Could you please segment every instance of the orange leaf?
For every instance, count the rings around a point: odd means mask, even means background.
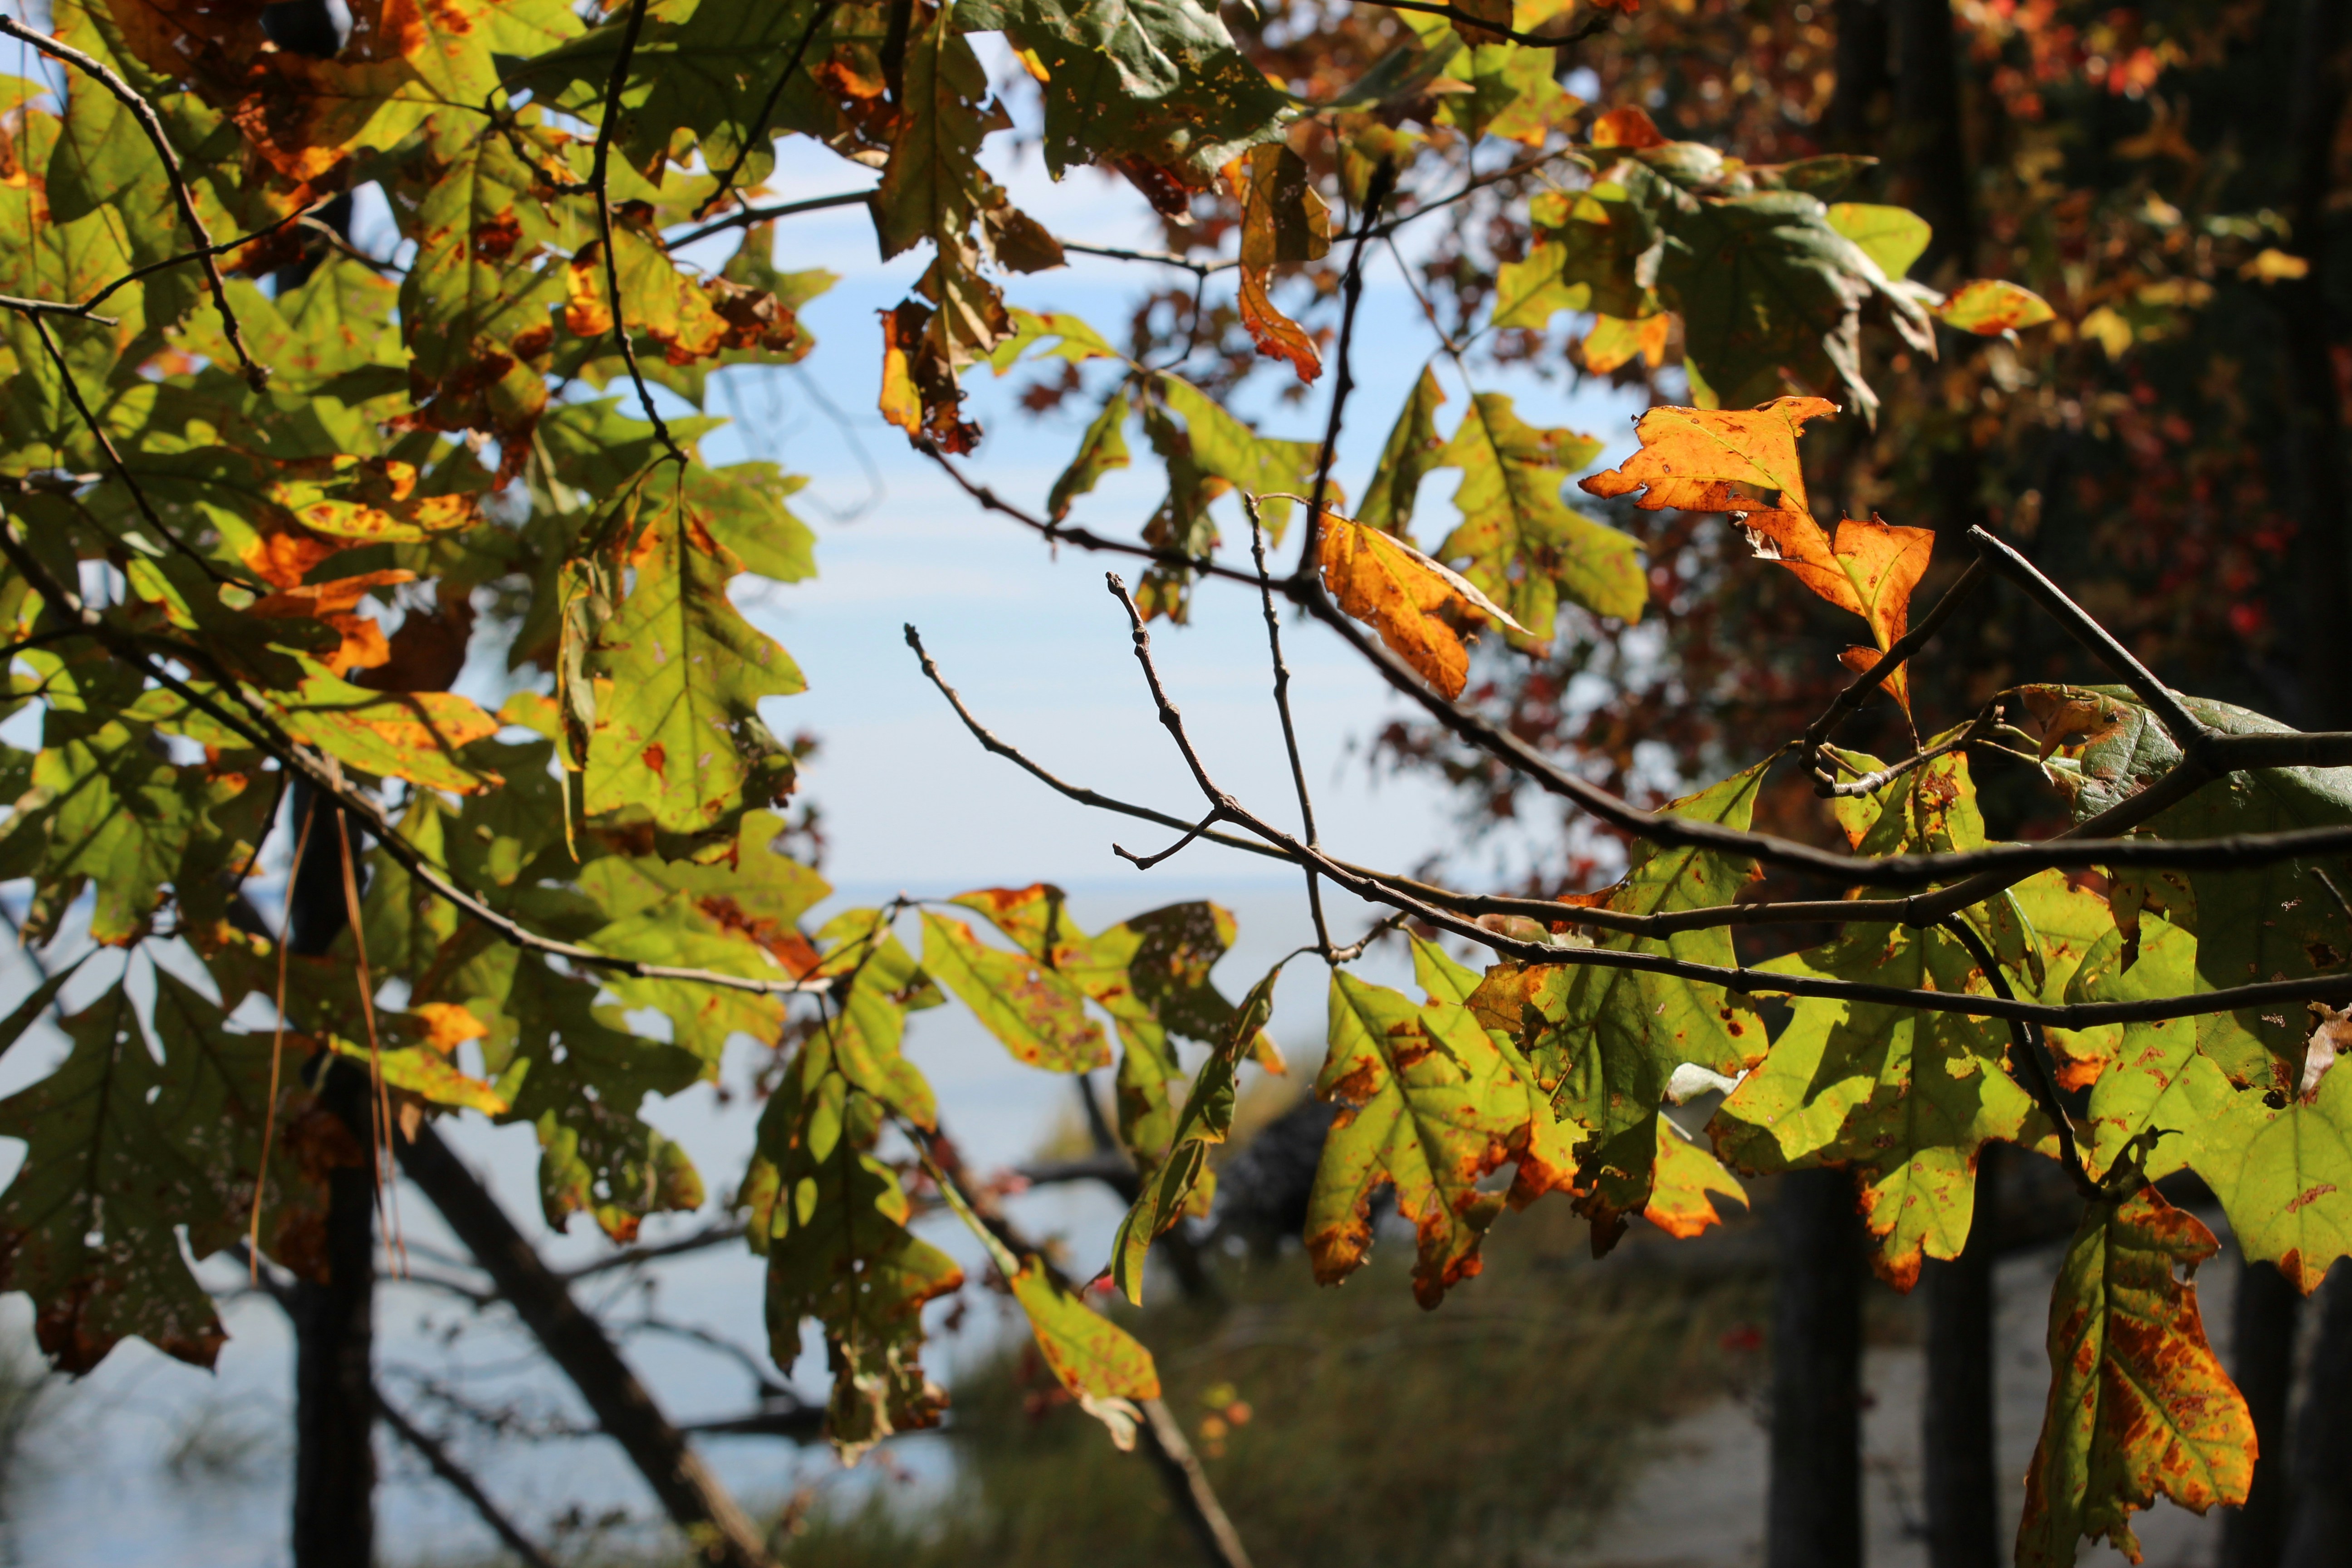
[[[1285,144],[1274,143],[1255,148],[1246,159],[1234,159],[1222,173],[1242,207],[1240,312],[1244,326],[1260,353],[1287,362],[1302,383],[1312,383],[1321,373],[1320,354],[1314,339],[1273,304],[1267,288],[1274,266],[1318,259],[1329,251],[1331,224],[1329,211],[1314,189],[1305,163]],[[1510,0],[1500,0],[1507,14]]]
[[[1645,111],[1636,106],[1608,110],[1595,119],[1590,140],[1593,149],[1621,149],[1631,151],[1667,144],[1667,141]],[[1631,5],[1638,5],[1638,0],[1631,0]]]
[[[1325,585],[1346,613],[1376,627],[1384,643],[1449,699],[1459,694],[1466,683],[1467,653],[1453,622],[1479,616],[1525,634],[1526,629],[1466,579],[1399,539],[1328,512],[1318,543],[1318,561]]]

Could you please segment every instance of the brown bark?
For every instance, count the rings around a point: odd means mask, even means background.
[[[1889,138],[1895,201],[1915,210],[1933,226],[1933,237],[1915,271],[1930,279],[1949,260],[1965,270],[1974,254],[1975,237],[1961,111],[1959,58],[1949,0],[1886,0],[1896,59],[1893,119]]]
[[[1923,1266],[1919,1286],[1927,1308],[1927,1385],[1923,1414],[1923,1447],[1928,1555],[1933,1568],[1996,1568],[2001,1560],[1995,1447],[1993,1356],[1995,1306],[1992,1267],[2000,1241],[1997,1205],[1999,1145],[1988,1145],[1979,1156],[1973,1224],[1960,1258],[1948,1261],[1929,1259]]]
[[[2248,1404],[2255,1428],[2259,1456],[2248,1500],[2242,1509],[2231,1510],[2225,1519],[2220,1568],[2279,1568],[2289,1522],[2288,1409],[2302,1299],[2294,1286],[2270,1262],[2250,1261],[2240,1264],[2232,1331],[2232,1377]]]

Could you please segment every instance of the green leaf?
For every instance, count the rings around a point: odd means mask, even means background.
[[[2015,1558],[2021,1568],[2071,1568],[2083,1538],[2104,1537],[2136,1563],[2141,1552],[2127,1517],[2162,1496],[2196,1511],[2244,1502],[2252,1475],[2256,1438],[2249,1411],[2207,1342],[2192,1285],[2182,1279],[2219,1249],[2211,1235],[2194,1216],[2172,1207],[2151,1188],[2123,1201],[2089,1205],[2053,1289],[2048,1339],[2053,1378],[2042,1435],[2031,1466]]]
[[[1543,240],[1531,247],[1524,258],[1501,264],[1497,268],[1490,325],[1497,329],[1542,331],[1558,312],[1588,310],[1592,291],[1590,283],[1567,281],[1562,275],[1570,256],[1567,247],[1557,240]]]
[[[1970,280],[1933,310],[1934,315],[1948,325],[1979,336],[1996,336],[2054,320],[2054,310],[2038,295],[2014,283],[1991,279]]]
[[[1085,1399],[1149,1400],[1160,1397],[1161,1386],[1150,1352],[1123,1329],[1087,1305],[1037,1258],[1027,1258],[1008,1283],[1028,1319],[1045,1363],[1070,1394]]]
[[[989,362],[998,376],[1007,374],[1026,355],[1030,360],[1058,359],[1074,365],[1092,360],[1123,358],[1095,329],[1075,314],[1055,311],[1040,313],[1014,308],[1007,311],[1014,331],[989,355]]]
[[[828,1409],[829,1436],[849,1461],[893,1433],[936,1426],[948,1399],[929,1380],[920,1363],[923,1305],[962,1286],[963,1274],[950,1258],[908,1230],[910,1208],[895,1173],[870,1152],[879,1131],[879,1107],[832,1072],[808,1081],[801,1072],[790,1072],[761,1119],[759,1151],[775,1173],[772,1202],[760,1217],[768,1265],[766,1308],[772,1357],[787,1370],[801,1357],[801,1322],[811,1317],[822,1323],[835,1384]]]
[[[1446,400],[1431,366],[1424,367],[1388,437],[1379,464],[1355,520],[1360,525],[1411,540],[1410,525],[1422,481],[1429,472],[1442,465],[1445,445],[1435,430],[1435,409]]]
[[[962,0],[956,8],[958,26],[971,32],[1002,31],[1016,48],[1029,51],[1044,68],[1044,148],[1048,172],[1057,178],[1073,166],[1133,161],[1157,168],[1193,189],[1206,188],[1217,169],[1250,147],[1279,138],[1295,102],[1239,49],[1215,11],[1189,0],[1102,0],[1075,6],[1065,0]]]
[[[642,813],[665,832],[732,835],[738,813],[783,800],[793,784],[793,759],[758,715],[761,699],[796,694],[806,686],[790,655],[745,620],[726,595],[742,563],[711,534],[685,486],[666,470],[648,477],[633,497],[628,559],[635,583],[603,630],[590,658],[596,712],[583,792],[587,814]]]
[[[1031,954],[1004,952],[981,944],[964,922],[947,920],[926,910],[923,913],[923,967],[974,1011],[979,1019],[1020,1061],[1052,1071],[1081,1072],[1109,1064],[1110,1055],[1100,1026],[1086,1016],[1084,995],[1069,979]]]
[[[1454,501],[1464,519],[1433,554],[1444,562],[1463,562],[1462,573],[1527,627],[1537,643],[1548,643],[1553,634],[1557,605],[1562,596],[1599,615],[1638,620],[1647,595],[1638,545],[1633,538],[1585,517],[1564,504],[1560,490],[1570,470],[1587,465],[1601,450],[1598,441],[1565,430],[1535,428],[1521,421],[1506,394],[1478,393],[1441,457],[1441,464],[1464,470]]]
[[[1176,1124],[1168,1153],[1143,1185],[1114,1237],[1109,1275],[1130,1301],[1140,1306],[1145,1261],[1150,1244],[1175,1225],[1194,1206],[1194,1194],[1204,1177],[1209,1148],[1224,1142],[1232,1130],[1238,1063],[1270,1016],[1274,990],[1283,966],[1278,964],[1254,986],[1231,1018],[1225,1035],[1196,1076]]]
[[[2313,872],[2321,869],[2338,889],[2352,889],[2352,857],[2315,857],[2246,869],[2161,874],[2137,884],[2160,888],[2184,880],[2190,897],[2173,918],[2196,931],[2197,991],[2340,973],[2352,955],[2352,921]],[[2043,686],[2023,689],[2024,700],[2056,749],[2053,763],[2078,821],[2136,794],[2179,761],[2180,752],[2147,709],[2121,689]],[[2241,771],[2210,784],[2155,817],[2142,831],[2182,840],[2352,824],[2352,768],[2263,768]],[[2251,1007],[2200,1017],[2198,1047],[2240,1085],[2298,1092],[2307,1027],[2283,1010]],[[2250,710],[2198,699],[2183,699],[2192,716],[2221,733],[2283,733],[2287,728]],[[2129,928],[2132,910],[2119,902],[2117,926]]]
[[[1125,384],[1116,390],[1088,426],[1069,465],[1055,480],[1048,496],[1048,514],[1055,522],[1066,519],[1077,497],[1092,492],[1108,472],[1129,466],[1130,457],[1122,429],[1130,411],[1130,401]]]
[[[1545,1192],[1569,1188],[1574,1180],[1572,1144],[1518,1052],[1458,1003],[1434,1000],[1424,1005],[1335,969],[1331,984],[1329,1049],[1315,1093],[1340,1107],[1327,1136],[1309,1204],[1306,1242],[1318,1281],[1334,1284],[1363,1264],[1371,1242],[1369,1201],[1381,1185],[1392,1185],[1398,1211],[1418,1232],[1413,1294],[1423,1308],[1435,1308],[1450,1286],[1480,1271],[1482,1237],[1505,1206],[1521,1207]],[[1480,1180],[1509,1161],[1517,1171],[1508,1193],[1481,1191]]]
[[[1318,444],[1262,437],[1200,389],[1174,375],[1159,374],[1150,384],[1166,406],[1183,420],[1187,455],[1202,475],[1239,490],[1263,497],[1272,492],[1305,493],[1312,479],[1318,451]],[[1280,541],[1291,513],[1292,501],[1274,497],[1261,501],[1261,516],[1275,543]],[[1211,485],[1180,512],[1201,509],[1223,489]],[[1330,504],[1339,505],[1341,499],[1334,490]]]
[[[1650,1208],[1663,1131],[1659,1123],[1673,1076],[1686,1063],[1725,1079],[1736,1075],[1763,1053],[1761,1021],[1735,1008],[1723,988],[1643,971],[1577,965],[1526,966],[1504,963],[1491,970],[1468,1002],[1486,1025],[1517,1037],[1558,1117],[1588,1135],[1580,1207],[1593,1221],[1595,1247],[1604,1251],[1622,1235],[1629,1215]],[[1635,845],[1624,879],[1582,902],[1627,913],[1653,914],[1728,903],[1755,876],[1754,862],[1718,852]],[[1667,806],[1669,815],[1745,830],[1748,826],[1769,761]],[[1685,962],[1728,966],[1738,963],[1727,927],[1657,939],[1600,931],[1596,946],[1667,955]]]
[[[993,124],[982,107],[988,92],[988,77],[968,41],[955,30],[956,6],[941,5],[907,43],[903,68],[905,107],[872,207],[884,258],[896,256],[926,239],[953,241],[968,233],[973,218],[997,189],[977,161],[982,140]]]
[[[1831,227],[1858,246],[1891,280],[1904,278],[1932,240],[1932,229],[1926,221],[1904,207],[1841,202],[1828,206],[1825,218]]]
[[[218,1013],[166,972],[158,970],[159,1029],[173,1027],[160,1062],[141,1032],[133,1003],[120,983],[66,1023],[72,1051],[48,1077],[0,1102],[0,1134],[26,1143],[26,1163],[0,1199],[0,1288],[28,1292],[34,1301],[36,1336],[55,1366],[76,1374],[93,1369],[121,1338],[135,1334],[178,1359],[210,1367],[226,1336],[209,1300],[183,1260],[180,1229],[186,1226],[189,1250],[202,1258],[232,1240],[251,1199],[267,1098],[269,1048],[267,1037],[218,1034]],[[183,1004],[205,1026],[201,1034],[182,1033],[163,1020],[179,1016]]]
[[[2035,1144],[2048,1131],[2032,1099],[2010,1076],[2008,1026],[1990,1019],[1835,999],[1801,998],[1769,1053],[1724,1103],[1710,1129],[1717,1150],[1742,1170],[1765,1172],[1822,1164],[1847,1164],[1860,1175],[1864,1219],[1881,1247],[1873,1263],[1884,1279],[1907,1291],[1924,1258],[1953,1258],[1964,1248],[1973,1221],[1978,1151],[1990,1140]],[[1940,929],[1916,930],[1893,924],[1852,925],[1838,941],[1768,965],[1789,972],[1955,994],[1990,990],[1965,946]],[[1877,821],[1862,840],[1862,852],[1873,855],[1976,848],[1984,842],[1965,759],[1955,753],[1886,785]]]

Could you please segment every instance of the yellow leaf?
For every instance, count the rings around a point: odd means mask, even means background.
[[[2082,336],[2096,342],[2105,349],[2110,360],[2119,359],[2133,345],[2134,332],[2129,323],[2110,307],[2101,306],[2083,318],[2076,328]]]
[[[1525,636],[1527,629],[1468,581],[1402,541],[1328,512],[1318,547],[1324,584],[1346,613],[1376,627],[1385,644],[1447,697],[1457,697],[1466,683],[1467,652],[1453,622],[1467,616],[1486,617]]]
[[[2288,253],[2274,247],[2266,247],[2239,268],[2240,279],[2269,284],[2283,280],[2300,279],[2309,275],[2310,264],[2306,258]]]
[[[1723,1223],[1724,1217],[1709,1194],[1721,1194],[1745,1206],[1748,1203],[1743,1187],[1714,1154],[1689,1138],[1671,1118],[1662,1113],[1657,1117],[1656,1154],[1652,1196],[1643,1214],[1654,1226],[1678,1238],[1695,1237],[1709,1226]]]
[[[1633,321],[1600,314],[1580,347],[1586,370],[1596,374],[1608,374],[1638,356],[1654,368],[1663,363],[1672,317],[1664,312]]]

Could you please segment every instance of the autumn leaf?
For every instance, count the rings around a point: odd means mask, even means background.
[[[1140,1306],[1145,1260],[1151,1242],[1175,1226],[1192,1206],[1192,1194],[1203,1178],[1209,1149],[1224,1142],[1232,1129],[1238,1065],[1270,1016],[1274,990],[1282,967],[1279,963],[1254,986],[1232,1016],[1224,1036],[1197,1074],[1175,1125],[1169,1152],[1144,1183],[1115,1236],[1108,1273],[1130,1302]]]
[[[1623,464],[1581,481],[1581,489],[1602,497],[1634,495],[1637,508],[1729,512],[1759,557],[1787,565],[1814,594],[1869,622],[1876,647],[1852,652],[1848,667],[1865,670],[1907,630],[1908,600],[1928,564],[1934,541],[1932,530],[1895,527],[1878,519],[1842,521],[1833,538],[1811,513],[1795,443],[1805,422],[1836,411],[1823,399],[1789,397],[1744,412],[1672,407],[1652,408],[1636,424],[1642,448]],[[1906,671],[1898,670],[1885,682],[1887,692],[1908,711]]]
[[[925,910],[923,914],[923,967],[966,1005],[1019,1061],[1051,1071],[1081,1072],[1110,1064],[1110,1053],[1100,1026],[1086,1015],[1084,995],[1071,981],[1040,960],[1026,953],[1009,953],[981,944],[968,925]]]
[[[1574,1183],[1572,1149],[1526,1062],[1506,1037],[1490,1034],[1461,1002],[1433,999],[1423,1005],[1337,969],[1330,984],[1330,1047],[1315,1092],[1340,1108],[1326,1139],[1308,1207],[1307,1246],[1318,1282],[1335,1283],[1363,1265],[1371,1239],[1368,1205],[1376,1187],[1392,1185],[1399,1215],[1416,1229],[1415,1300],[1433,1309],[1454,1283],[1480,1272],[1480,1242],[1500,1212]],[[1508,1161],[1517,1171],[1508,1193],[1482,1191],[1481,1179]],[[1434,966],[1415,942],[1426,990]]]
[[[1436,432],[1434,414],[1446,398],[1431,366],[1424,366],[1391,432],[1356,519],[1359,525],[1409,540],[1411,523],[1423,479],[1441,465],[1445,444]]]
[[[1160,1384],[1150,1353],[1125,1330],[1088,1306],[1037,1258],[1025,1259],[1008,1285],[1028,1319],[1045,1363],[1067,1392],[1081,1398],[1145,1400],[1160,1397]]]
[[[1645,111],[1638,107],[1628,106],[1607,110],[1595,117],[1590,134],[1590,144],[1596,150],[1618,149],[1628,152],[1664,145],[1668,142]]]
[[[1981,336],[1995,336],[2050,321],[2055,315],[2049,304],[2039,296],[2016,284],[1992,279],[1975,279],[1963,286],[1932,311],[1937,319],[1958,330]]]
[[[2126,1200],[2089,1204],[2053,1289],[2047,1344],[2053,1374],[2042,1435],[2030,1468],[2015,1558],[2022,1568],[2070,1568],[2083,1538],[2105,1538],[2137,1563],[2141,1552],[2127,1517],[2162,1496],[2194,1511],[2245,1502],[2255,1458],[2255,1436],[2250,1412],[2207,1342],[2189,1275],[2219,1247],[2203,1224],[2146,1187]]]
[[[1650,1199],[1642,1211],[1644,1218],[1667,1234],[1685,1240],[1725,1222],[1717,1199],[1725,1197],[1745,1208],[1748,1204],[1744,1189],[1710,1151],[1695,1142],[1672,1118],[1660,1114],[1655,1122],[1656,1143]]]
[[[1462,574],[1507,610],[1535,641],[1547,643],[1553,634],[1558,604],[1563,597],[1599,615],[1638,620],[1647,595],[1635,541],[1566,506],[1560,493],[1570,471],[1596,457],[1600,443],[1570,431],[1531,427],[1518,417],[1507,395],[1477,392],[1439,460],[1464,472],[1454,500],[1463,521],[1433,553],[1440,561],[1463,561]]]
[[[1491,620],[1524,636],[1528,632],[1469,581],[1397,538],[1328,511],[1317,548],[1323,584],[1344,612],[1376,627],[1387,647],[1448,698],[1458,697],[1466,682],[1467,653],[1454,623]]]
[[[1226,179],[1242,206],[1239,303],[1242,321],[1261,354],[1287,362],[1301,383],[1311,384],[1321,373],[1320,354],[1312,337],[1273,305],[1267,289],[1274,266],[1318,260],[1328,252],[1331,237],[1330,212],[1314,189],[1305,162],[1286,144],[1275,143],[1255,147],[1246,158],[1227,167]]]

